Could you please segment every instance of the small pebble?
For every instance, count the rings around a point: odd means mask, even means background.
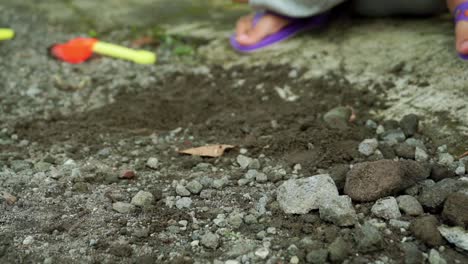
[[[149,158],[146,164],[146,166],[152,169],[158,169],[159,165],[159,160],[157,158],[153,157]]]

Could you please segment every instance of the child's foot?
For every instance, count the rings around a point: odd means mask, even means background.
[[[459,54],[464,55],[468,55],[468,21],[459,21],[456,25],[455,31],[456,35],[456,49]],[[455,10],[456,7],[462,3],[467,2],[468,2],[467,0],[447,0],[448,6],[452,14]]]
[[[258,22],[255,26],[253,23],[254,15],[251,15],[240,18],[237,23],[236,30],[236,40],[240,45],[247,46],[253,45],[259,42],[263,39],[268,36],[277,33],[291,22],[287,19],[273,14],[265,14]]]

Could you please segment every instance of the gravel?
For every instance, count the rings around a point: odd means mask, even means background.
[[[323,174],[301,179],[294,180],[292,179],[285,182],[277,189],[277,200],[279,203],[281,209],[288,214],[305,214],[313,210],[319,209],[320,205],[330,198],[338,196],[338,191],[331,177],[327,174]]]
[[[201,239],[201,243],[204,247],[215,250],[216,249],[218,248],[219,244],[219,240],[220,240],[219,236],[210,232],[208,232],[202,236]]]
[[[146,166],[152,169],[158,169],[160,164],[159,165],[159,161],[158,159],[154,157],[151,157],[147,160],[146,165]]]
[[[187,188],[180,184],[179,183],[176,187],[176,194],[180,196],[190,196],[191,194],[191,193]]]
[[[186,190],[187,189],[193,194],[200,194],[203,188],[203,185],[199,182],[195,180],[191,180],[186,186]]]
[[[320,218],[323,220],[331,222],[339,226],[351,226],[357,223],[357,216],[352,204],[351,198],[347,196],[336,196],[326,200],[322,202],[319,206]]]
[[[122,202],[115,202],[117,203],[113,203],[112,206],[113,210],[114,210],[120,213],[124,214],[128,214],[134,212],[136,208],[135,207],[133,204]]]
[[[190,208],[192,204],[192,199],[188,197],[183,197],[179,199],[178,198],[175,204],[178,209]]]

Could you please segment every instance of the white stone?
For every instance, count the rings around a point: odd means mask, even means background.
[[[464,163],[463,162],[459,162],[459,164],[455,171],[456,174],[460,176],[465,175],[466,171],[466,168]]]
[[[22,244],[23,242],[23,245],[31,245],[34,241],[34,237],[32,236],[28,236],[23,240]]]
[[[429,255],[429,263],[432,264],[447,264],[447,262],[442,258],[437,250],[433,249],[431,249]]]
[[[415,160],[419,162],[427,161],[429,159],[429,155],[427,154],[425,150],[421,149],[420,147],[416,147],[415,152]]]
[[[266,259],[269,254],[269,250],[266,248],[261,248],[257,250],[256,249],[255,254],[256,256],[262,259]]]
[[[150,207],[154,200],[154,197],[152,193],[144,191],[140,191],[132,198],[131,202],[132,204],[141,207]]]
[[[190,208],[192,203],[192,199],[188,197],[182,197],[176,201],[175,205],[178,209],[189,208]]]
[[[468,235],[467,231],[460,227],[453,227],[442,226],[438,227],[438,229],[441,234],[449,243],[453,244],[459,248],[463,249],[467,251],[468,251]]]
[[[249,165],[252,160],[253,159],[243,155],[238,155],[236,159],[237,162],[242,169],[246,169]]]
[[[312,210],[319,209],[320,204],[327,199],[338,196],[338,191],[332,178],[327,173],[306,178],[298,179],[291,179],[283,183],[277,190],[277,200],[282,210],[288,214],[306,214]]]
[[[388,198],[383,198],[379,200],[372,206],[371,211],[375,216],[385,219],[389,220],[390,219],[396,219],[401,217],[401,213],[400,213],[397,201],[394,197],[386,197]]]
[[[150,157],[147,161],[146,166],[147,166],[152,169],[157,169],[159,166],[159,161],[158,159],[154,157]]]
[[[373,154],[377,149],[379,144],[376,138],[372,139],[366,139],[360,143],[358,149],[360,153],[366,156],[369,156]]]

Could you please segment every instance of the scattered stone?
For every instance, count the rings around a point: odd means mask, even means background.
[[[122,202],[114,202],[112,206],[113,210],[117,211],[118,212],[123,214],[127,214],[131,213],[135,211],[135,207],[133,204]]]
[[[425,150],[419,147],[415,147],[415,160],[419,162],[424,162],[428,160],[429,158],[429,156]]]
[[[410,230],[414,236],[418,239],[422,241],[430,246],[438,246],[442,244],[443,240],[438,230],[438,221],[432,214],[427,216],[423,216],[418,218],[413,221],[410,226]]]
[[[256,242],[252,240],[248,239],[243,239],[236,241],[234,244],[229,247],[229,251],[225,254],[229,257],[233,258],[250,253],[250,252],[254,251],[257,246]]]
[[[327,173],[306,178],[293,180],[293,179],[284,182],[277,190],[277,200],[279,203],[281,209],[288,214],[305,214],[314,209],[319,209],[320,204],[327,199],[338,196],[338,191],[331,177]]]
[[[198,194],[202,191],[203,187],[203,185],[199,182],[195,180],[191,180],[186,186],[187,189],[193,194]]]
[[[400,228],[409,229],[410,225],[410,222],[406,221],[399,220],[395,219],[391,219],[389,222],[390,226],[392,226],[392,227],[400,229]]]
[[[154,157],[150,157],[147,161],[146,166],[150,168],[155,170],[158,169],[158,168],[160,164],[159,165],[159,161],[158,159]]]
[[[379,144],[377,139],[366,139],[360,143],[358,149],[360,153],[366,156],[371,156],[377,149],[379,145]]]
[[[468,228],[468,191],[461,191],[456,193],[450,194],[445,202],[444,207],[442,212],[442,216],[446,219],[448,223],[460,226],[464,228]]]
[[[395,146],[395,152],[397,156],[406,159],[415,159],[415,154],[416,148],[405,143],[400,143]]]
[[[153,203],[154,201],[154,197],[152,193],[144,191],[140,191],[132,198],[131,203],[134,205],[144,208],[150,207]]]
[[[246,156],[242,155],[238,155],[236,159],[237,161],[237,162],[242,169],[246,169],[249,165],[251,163],[252,159]]]
[[[190,208],[192,203],[192,199],[188,197],[183,197],[179,199],[178,199],[175,204],[178,209],[189,208]]]
[[[306,256],[306,259],[307,263],[318,264],[325,264],[327,260],[328,256],[328,251],[325,249],[318,249],[310,251]]]
[[[223,188],[226,184],[227,186],[228,180],[225,178],[221,178],[223,179],[219,179],[213,180],[212,187],[219,190]]]
[[[291,256],[290,263],[291,264],[298,264],[300,261],[298,257],[297,256],[293,256],[292,258]]]
[[[398,197],[397,198],[398,205],[401,211],[410,216],[418,216],[423,215],[424,211],[421,205],[418,200],[414,197],[409,195],[402,195]]]
[[[441,232],[440,233],[449,243],[453,244],[459,248],[468,251],[468,232],[462,228],[460,227],[453,227],[441,226],[437,229]]]
[[[111,253],[113,255],[120,257],[129,257],[133,254],[133,250],[131,246],[128,243],[124,242],[114,242],[109,248],[109,253]]]
[[[447,178],[452,178],[456,176],[455,172],[454,172],[445,166],[440,165],[438,164],[434,164],[432,168],[430,178],[437,182]]]
[[[429,255],[429,263],[432,264],[447,264],[447,262],[442,258],[437,250],[433,249],[431,249]]]
[[[127,179],[127,180],[135,178],[136,174],[133,170],[127,170],[123,171],[121,175],[118,177],[121,179]]]
[[[355,165],[348,173],[344,189],[344,193],[350,196],[353,200],[363,202],[375,201],[376,200],[396,193],[403,190],[428,177],[429,175],[429,170],[418,163],[410,160],[395,161],[391,160],[379,160],[379,161],[359,163]]]
[[[187,188],[180,184],[179,183],[176,187],[176,194],[180,196],[187,197],[185,196],[190,196],[191,192],[188,190],[187,189]]]
[[[17,172],[24,171],[24,170],[31,169],[32,165],[31,163],[25,160],[12,160],[10,163],[10,167],[13,171]]]
[[[437,210],[442,207],[444,202],[449,195],[458,191],[462,189],[468,187],[468,182],[460,181],[452,178],[448,178],[438,182],[431,186],[424,186],[421,190],[420,194],[417,198],[423,207],[427,208],[431,210]]]
[[[329,245],[328,249],[329,255],[330,260],[334,263],[342,263],[348,256],[351,252],[350,251],[350,246],[342,237],[338,237]]]
[[[23,240],[22,244],[27,246],[31,245],[34,241],[34,237],[32,236],[28,236]]]
[[[252,224],[256,224],[258,221],[256,216],[252,214],[249,214],[244,217],[244,221],[245,223],[250,225]]]
[[[270,252],[269,251],[267,248],[262,248],[264,247],[257,249],[255,252],[255,256],[259,257],[261,259],[266,259],[268,256]]]
[[[266,174],[262,173],[257,173],[256,178],[255,177],[256,182],[260,183],[264,183],[268,181],[268,178]]]
[[[451,154],[447,153],[439,153],[438,159],[438,163],[441,165],[447,166],[451,167],[454,162],[454,158]]]
[[[355,234],[355,239],[359,251],[365,253],[376,251],[382,249],[383,245],[383,239],[378,229],[371,224],[367,222],[359,228],[358,228]]]
[[[219,236],[210,232],[208,232],[201,237],[201,244],[206,247],[215,250],[219,245]]]
[[[351,226],[357,223],[357,216],[352,204],[351,198],[348,196],[337,196],[323,201],[319,206],[320,218],[326,221],[331,222],[339,226]]]
[[[257,159],[252,159],[249,164],[248,166],[248,170],[249,169],[259,170],[261,167],[260,161]]]
[[[325,114],[323,118],[325,122],[330,128],[341,129],[345,129],[348,127],[348,123],[350,119],[352,114],[352,110],[348,107],[337,107],[332,109]]]
[[[393,129],[387,130],[383,133],[380,135],[383,141],[384,141],[391,145],[394,145],[398,143],[403,142],[405,141],[406,137],[404,133],[401,129],[397,128],[399,129]]]
[[[89,191],[88,184],[84,182],[76,182],[72,187],[72,191],[80,193],[87,193]]]
[[[423,253],[421,252],[416,244],[411,242],[405,242],[400,244],[400,247],[404,254],[404,263],[407,264],[424,264],[425,262],[423,255]]]
[[[464,163],[460,161],[458,166],[455,170],[455,174],[461,176],[465,175],[466,171],[466,168]]]
[[[228,219],[228,223],[235,229],[237,229],[241,226],[243,222],[243,218],[241,214],[237,213],[234,213],[230,215]]]
[[[397,201],[394,197],[386,197],[388,198],[383,198],[379,200],[372,206],[371,211],[375,216],[385,219],[389,220],[390,219],[397,219],[401,217],[401,213],[400,213]]]
[[[413,114],[408,114],[410,115],[406,115],[401,119],[400,124],[400,126],[404,133],[407,137],[410,137],[416,134],[418,130],[419,122],[419,118],[418,116]]]

